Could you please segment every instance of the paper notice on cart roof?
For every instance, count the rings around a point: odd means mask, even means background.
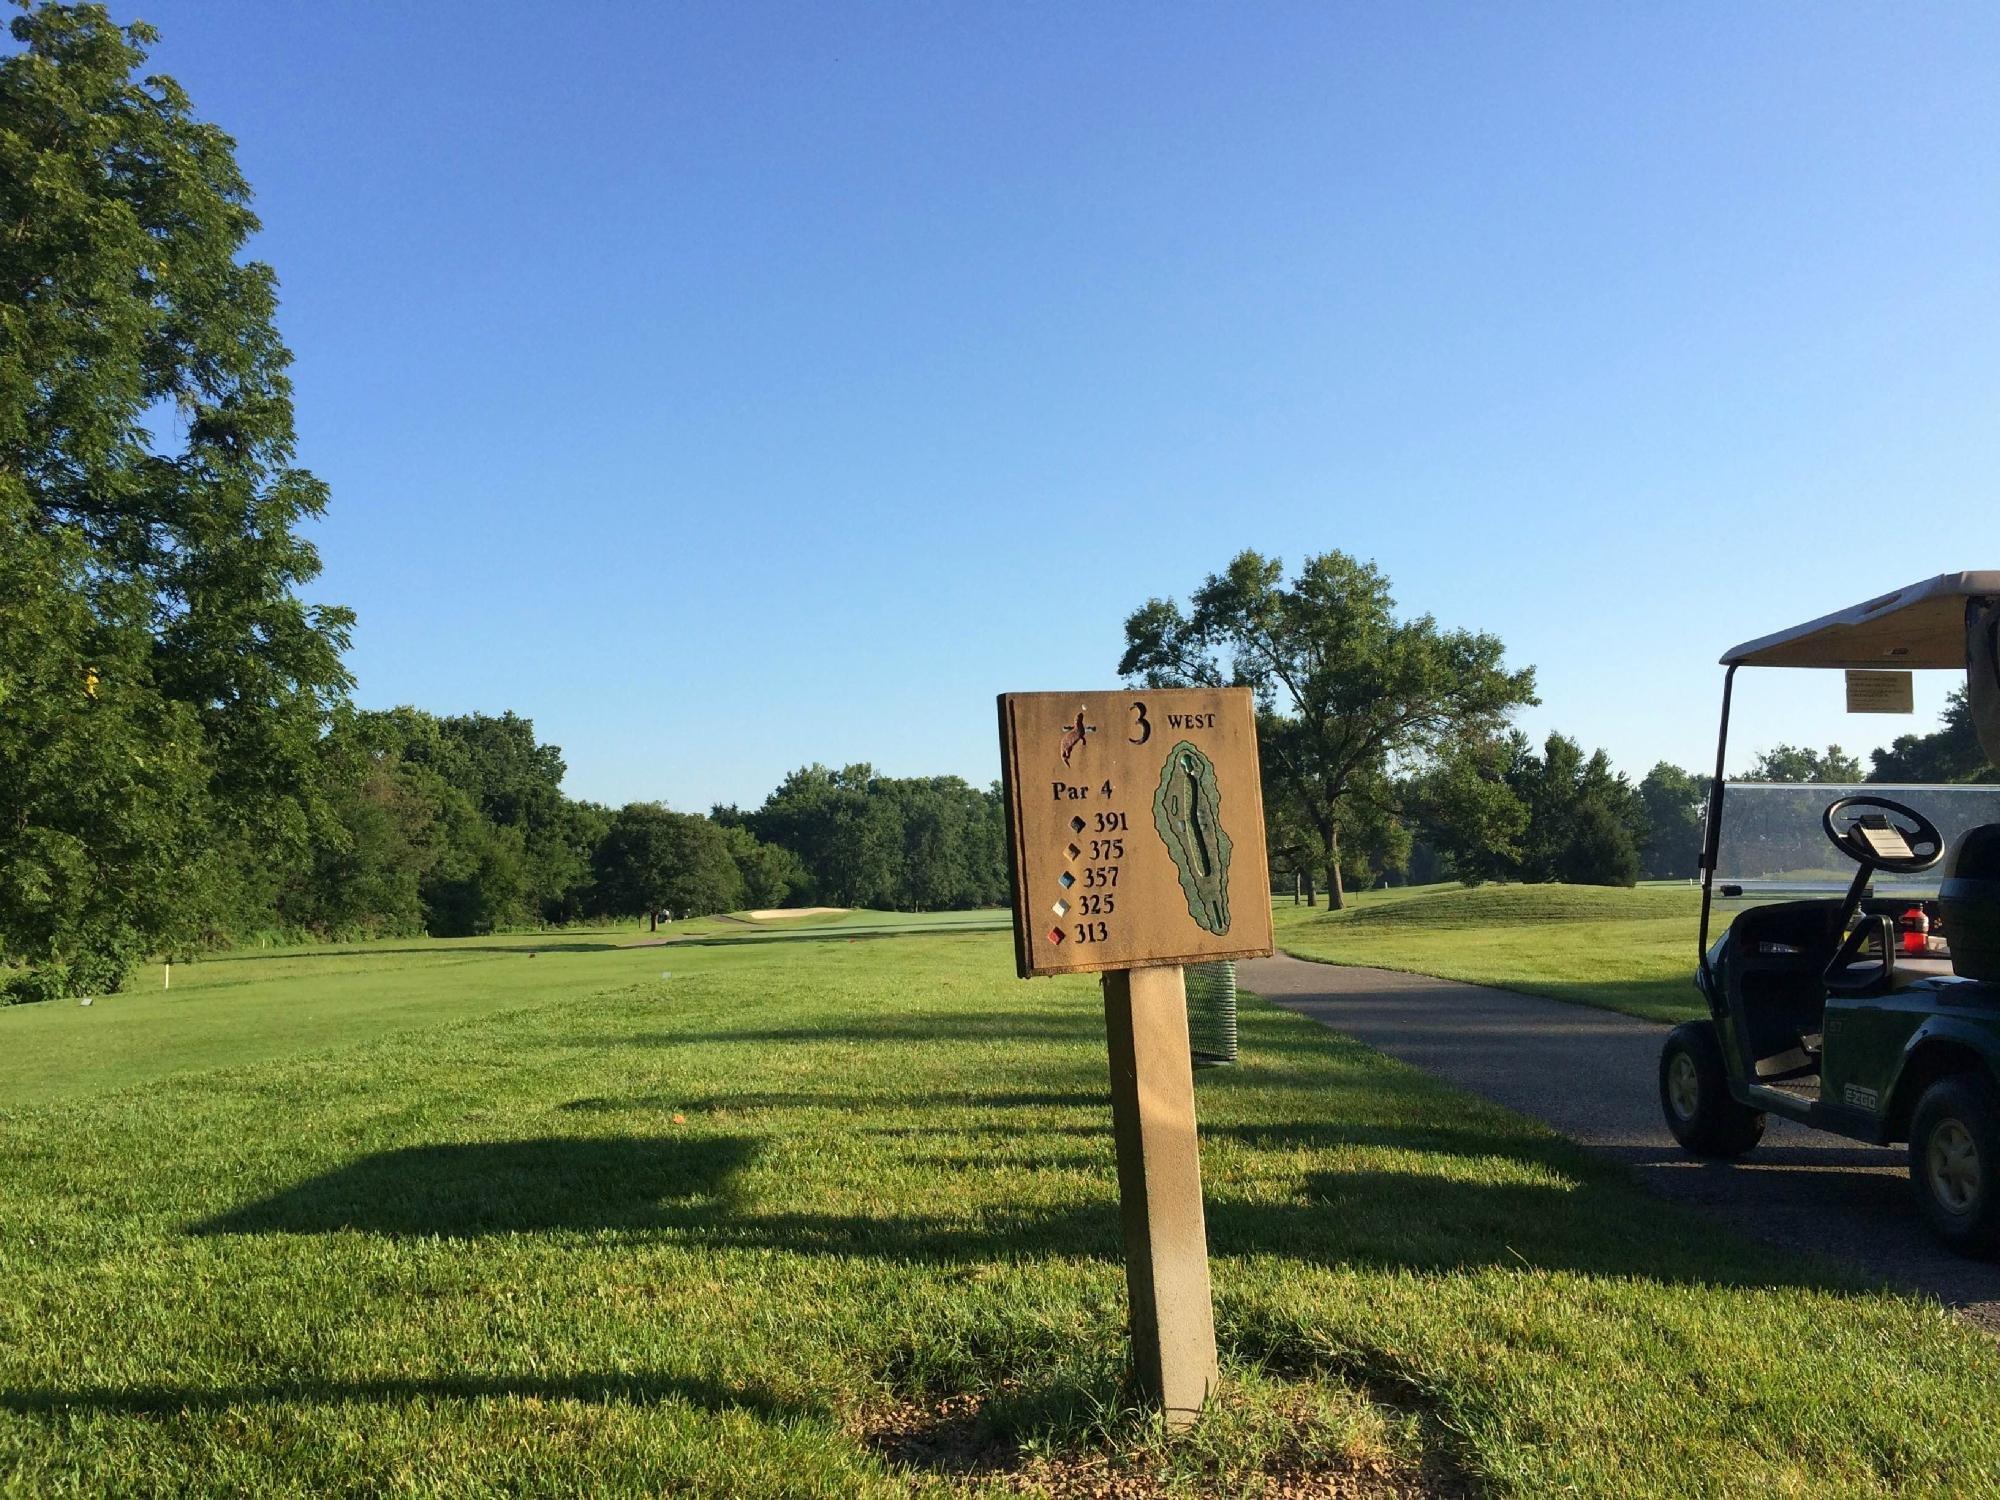
[[[1914,712],[1913,674],[1909,671],[1847,670],[1846,675],[1846,707],[1848,713],[1910,714]]]

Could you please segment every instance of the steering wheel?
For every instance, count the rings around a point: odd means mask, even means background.
[[[1861,906],[1870,878],[1877,869],[1899,874],[1917,874],[1937,864],[1944,854],[1944,840],[1934,824],[1919,811],[1886,798],[1858,794],[1836,800],[1825,809],[1822,826],[1834,847],[1860,866],[1834,926],[1835,935],[1845,933],[1823,974],[1830,993],[1854,995],[1878,994],[1892,987],[1896,964],[1895,924],[1882,914],[1860,920],[1849,930]],[[1835,823],[1840,814],[1859,808],[1874,808],[1913,825],[1906,828],[1890,824],[1910,848],[1909,855],[1881,854],[1863,836],[1861,818],[1842,829]],[[1871,963],[1867,955],[1871,944],[1879,951],[1879,960]]]
[[[1945,841],[1933,823],[1923,814],[1904,804],[1876,796],[1854,795],[1831,802],[1823,814],[1823,829],[1835,848],[1864,867],[1899,874],[1918,874],[1936,865],[1945,853]],[[1893,815],[1914,826],[1898,829],[1913,851],[1907,857],[1880,854],[1862,837],[1858,820],[1843,830],[1835,826],[1838,815],[1857,808],[1874,808]]]

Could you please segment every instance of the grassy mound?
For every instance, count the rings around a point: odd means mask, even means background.
[[[1276,909],[1279,945],[1300,957],[1425,974],[1512,989],[1613,1009],[1652,1020],[1678,1021],[1702,1012],[1691,978],[1696,961],[1699,893],[1682,887],[1607,888],[1554,885],[1470,887],[1438,886],[1414,892],[1365,892],[1344,912],[1322,913],[1281,903]]]
[[[1660,919],[1683,920],[1698,912],[1699,892],[1683,887],[1620,888],[1550,884],[1546,885],[1490,885],[1478,887],[1436,887],[1407,899],[1374,901],[1326,914],[1322,921],[1347,922],[1375,930],[1387,928],[1440,929],[1485,927],[1496,924],[1525,923],[1539,924]]]

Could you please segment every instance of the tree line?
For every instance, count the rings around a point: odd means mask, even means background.
[[[12,963],[7,997],[17,1001],[113,990],[143,953],[182,957],[245,942],[431,935],[441,937],[645,915],[676,917],[809,903],[919,910],[1001,905],[1007,882],[998,788],[979,790],[957,777],[889,778],[862,764],[835,771],[816,765],[794,772],[755,810],[718,807],[709,816],[642,801],[615,808],[565,795],[561,749],[537,740],[532,721],[517,714],[437,716],[406,706],[382,713],[342,708],[298,771],[304,827],[298,845],[213,839],[212,821],[156,828],[171,856],[138,868],[112,866],[123,846],[101,851],[78,837],[71,883],[31,864],[21,844],[9,850],[7,871],[16,889],[39,880],[52,899],[0,905],[0,952]],[[61,809],[33,805],[29,832],[50,843]],[[188,805],[199,813],[204,798],[193,788]]]
[[[754,811],[719,806],[707,817],[648,800],[614,808],[565,795],[560,748],[536,741],[532,721],[513,714],[440,717],[405,708],[345,716],[326,740],[330,774],[339,779],[334,827],[315,847],[305,877],[278,891],[273,911],[282,929],[323,935],[468,935],[502,928],[665,913],[680,917],[809,902],[915,910],[998,904],[1006,879],[996,796],[953,777],[893,779],[860,764],[835,772],[816,765],[795,772]]]

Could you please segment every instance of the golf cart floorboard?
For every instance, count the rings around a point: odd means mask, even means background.
[[[1821,1097],[1818,1079],[1801,1078],[1781,1084],[1762,1082],[1749,1086],[1745,1103],[1801,1124],[1872,1144],[1886,1144],[1886,1139],[1879,1121],[1868,1112],[1829,1102]]]

